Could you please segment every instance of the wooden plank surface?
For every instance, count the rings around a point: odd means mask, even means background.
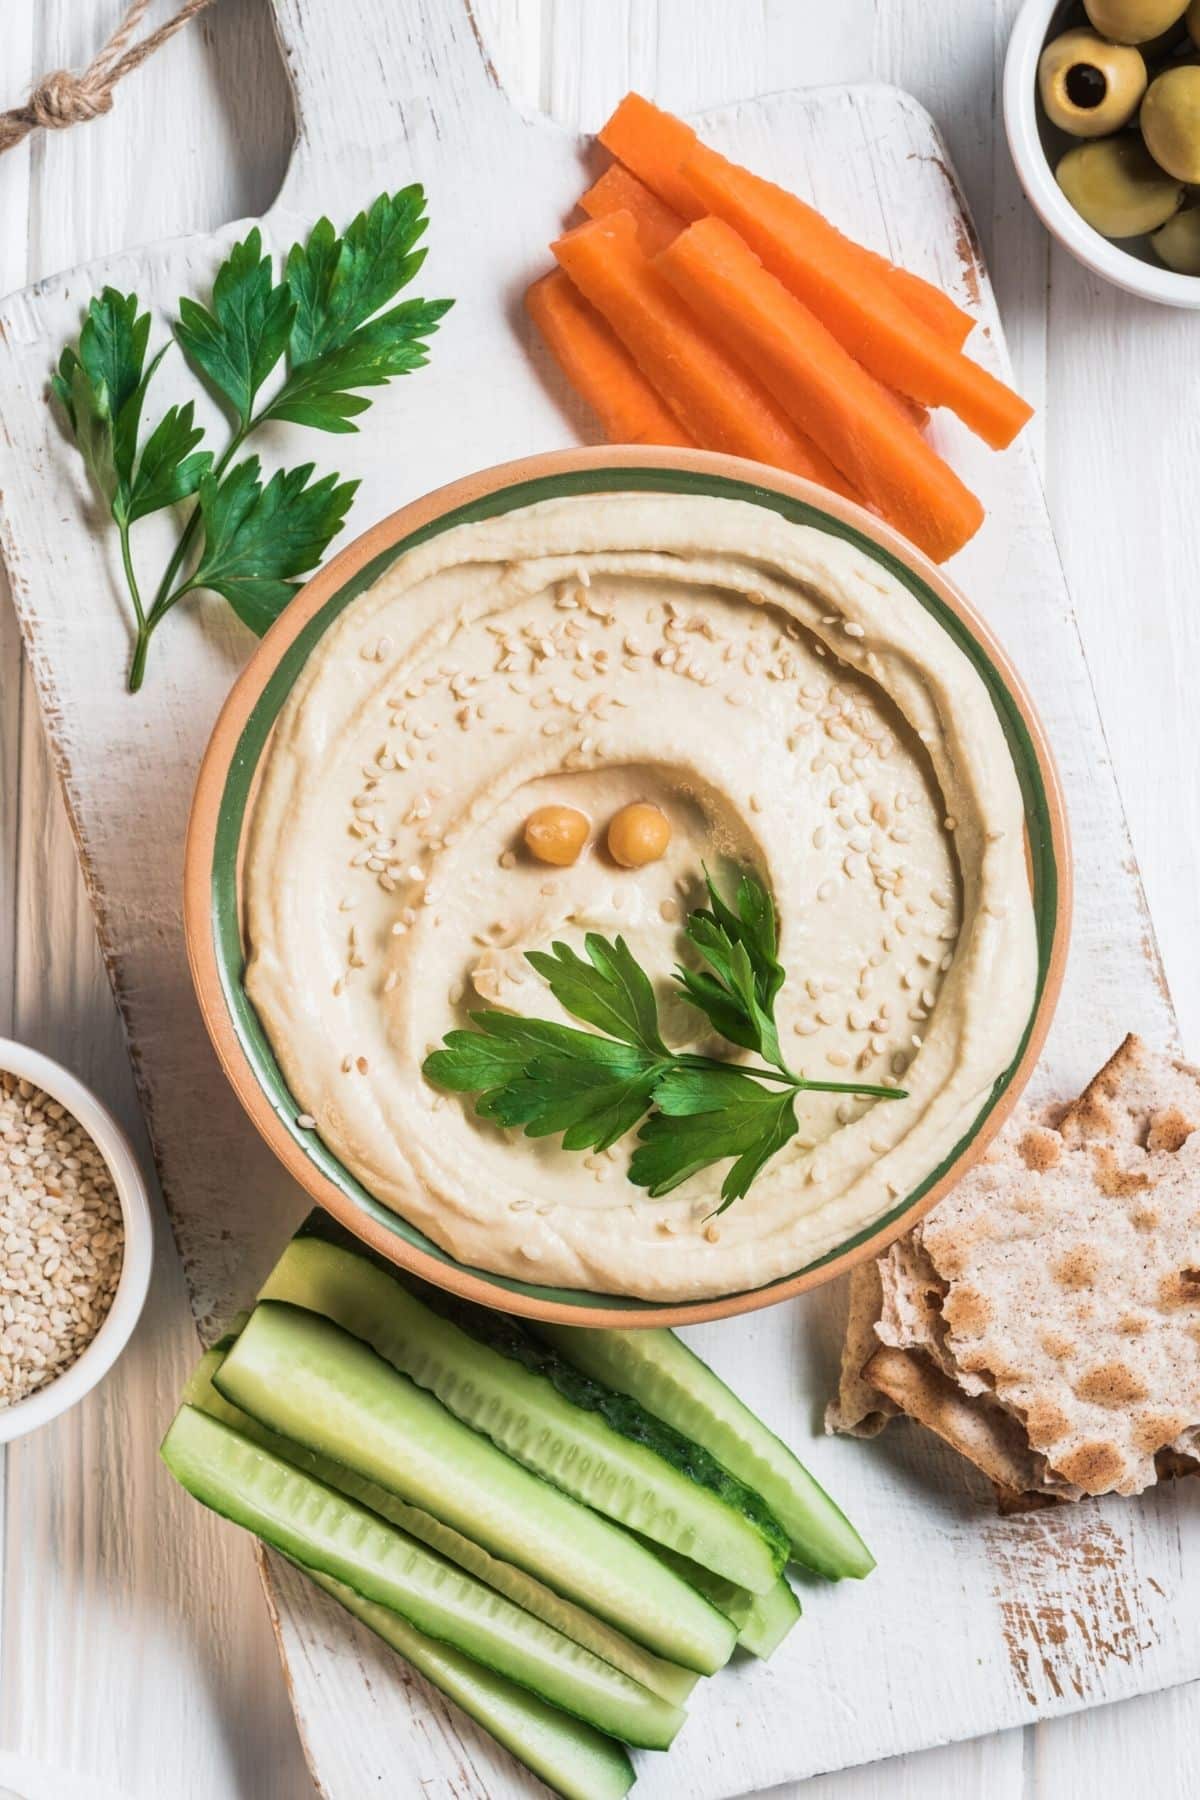
[[[156,1461],[156,1444],[196,1351],[182,1275],[163,1220],[150,1305],[129,1351],[98,1394],[35,1437],[3,1450],[5,1519],[0,1616],[0,1782],[35,1800],[74,1800],[75,1785],[93,1777],[133,1800],[168,1794],[293,1800],[309,1789],[248,1545],[229,1540],[182,1497]],[[128,110],[82,134],[29,143],[0,160],[0,287],[4,290],[143,236],[206,227],[266,203],[283,169],[290,103],[269,32],[256,8],[234,3],[200,33],[175,41],[155,68],[127,89]],[[125,1050],[60,795],[5,595],[0,624],[0,1030],[39,1045],[91,1082],[145,1146]],[[124,9],[117,0],[101,5],[6,5],[0,25],[0,78],[16,97],[37,71],[81,62]],[[175,147],[167,163],[146,154],[149,142]]]
[[[506,8],[503,17],[484,21],[504,28],[494,39],[496,58],[507,74],[515,69],[528,84],[521,89],[531,102],[547,102],[564,122],[593,123],[629,80],[637,80],[677,104],[696,106],[788,82],[863,76],[872,72],[899,75],[927,91],[951,125],[955,149],[986,227],[992,215],[1004,253],[999,259],[1002,280],[1014,282],[1010,321],[1015,311],[1020,332],[1016,347],[1029,357],[1031,369],[1051,367],[1055,383],[1046,383],[1050,447],[1056,446],[1067,471],[1076,465],[1067,459],[1080,456],[1086,477],[1111,482],[1118,431],[1127,445],[1140,420],[1148,468],[1164,486],[1162,494],[1148,487],[1130,489],[1133,516],[1141,517],[1151,499],[1160,507],[1186,552],[1190,528],[1195,549],[1195,524],[1184,515],[1185,490],[1177,479],[1171,488],[1167,448],[1174,441],[1194,451],[1194,413],[1190,425],[1179,398],[1187,383],[1159,380],[1151,410],[1141,401],[1135,414],[1119,405],[1121,371],[1146,383],[1157,372],[1155,345],[1178,346],[1183,341],[1156,318],[1145,322],[1130,345],[1123,304],[1107,294],[1098,297],[1085,287],[1077,292],[1078,306],[1057,318],[1036,304],[1045,285],[1045,256],[1039,285],[1039,251],[1034,228],[1014,205],[1010,182],[1006,189],[1002,151],[996,151],[992,110],[963,104],[963,95],[976,95],[985,76],[990,93],[992,60],[1001,21],[999,14],[992,35],[982,31],[964,46],[961,8],[914,7],[892,0],[877,10],[857,5],[843,7],[831,21],[800,17],[810,8],[766,8],[753,29],[729,34],[727,8],[694,5],[623,8],[562,6]],[[1181,651],[1187,648],[1187,616],[1182,600],[1173,608],[1168,578],[1175,564],[1176,542],[1167,547],[1158,539],[1120,550],[1129,560],[1128,575],[1134,576],[1133,557],[1142,558],[1151,586],[1131,581],[1118,596],[1103,578],[1114,549],[1105,536],[1111,518],[1120,518],[1111,489],[1105,490],[1108,512],[1079,508],[1079,515],[1089,521],[1090,535],[1075,551],[1097,575],[1102,607],[1094,619],[1084,615],[1085,630],[1098,631],[1107,651],[1109,680],[1130,715],[1128,742],[1134,759],[1148,768],[1143,785],[1146,812],[1137,815],[1140,836],[1163,850],[1160,884],[1170,899],[1178,873],[1195,874],[1180,858],[1195,857],[1196,833],[1181,848],[1178,831],[1168,836],[1167,820],[1191,822],[1195,791],[1172,792],[1161,779],[1161,766],[1146,758],[1138,726],[1147,713],[1129,702],[1130,674],[1124,626],[1132,600],[1146,594],[1165,609],[1168,629],[1156,632],[1141,618],[1149,666],[1144,700],[1164,694],[1177,700],[1176,709],[1166,708],[1167,732],[1175,731],[1175,744],[1183,744],[1190,717],[1172,681]],[[176,1692],[164,1681],[158,1718],[161,1735],[146,1726],[150,1710],[130,1712],[127,1697],[120,1718],[134,1725],[135,1748],[118,1751],[108,1730],[97,1728],[105,1710],[89,1688],[93,1670],[71,1680],[80,1719],[79,1730],[55,1741],[39,1707],[38,1682],[34,1677],[14,1688],[10,1675],[13,1656],[5,1653],[2,1742],[61,1754],[66,1766],[95,1767],[95,1755],[89,1753],[89,1729],[96,1745],[120,1755],[111,1772],[133,1794],[160,1792],[145,1757],[165,1750],[173,1733],[167,1723]],[[53,1015],[30,1011],[27,1032],[48,1028],[54,1017],[83,1020],[98,996],[92,963],[91,991],[85,960],[67,980],[70,965],[62,956],[67,943],[81,942],[75,905],[50,908],[54,922],[49,937],[36,935],[32,928],[47,915],[45,885],[70,894],[61,830],[55,838],[42,823],[49,815],[46,787],[31,782],[28,802],[21,812],[30,825],[29,843],[43,846],[42,853],[25,858],[29,952],[22,977],[23,1005],[33,1005],[39,985],[45,982],[47,946],[51,968],[58,963],[64,975]],[[144,186],[138,189],[139,216],[133,218],[105,194],[103,183],[75,182],[81,214],[61,211],[62,182],[54,191],[55,219],[63,234],[77,233],[64,254],[53,256],[54,238],[43,223],[29,237],[38,248],[40,259],[29,267],[32,274],[123,241],[133,243],[160,230],[217,222],[219,211],[207,217],[181,209],[178,177],[161,188],[161,205],[170,216],[148,228]],[[958,1791],[1018,1793],[1021,1753],[1011,1737],[991,1754],[977,1750],[940,1753],[940,1768],[960,1770]],[[1096,413],[1096,380],[1093,356],[1102,345],[1106,372],[1116,368],[1117,382],[1104,394],[1100,429],[1094,437],[1056,422],[1059,398],[1087,400],[1089,428]],[[202,1793],[301,1792],[299,1787],[243,1785],[240,1767],[230,1781],[228,1766],[212,1761],[211,1745],[196,1766],[203,1771],[179,1791]],[[246,45],[263,56],[270,50],[264,35],[253,36],[253,18],[247,8],[227,7],[243,34],[234,66],[246,93],[264,91],[246,71],[254,67]],[[1075,387],[1057,388],[1061,359],[1045,354],[1056,326],[1076,343],[1083,334],[1090,354],[1065,363]],[[189,81],[170,90],[170,103],[152,120],[159,142],[169,124],[178,124],[183,95],[189,96],[197,119],[195,69],[188,69]],[[21,1483],[23,1521],[50,1488],[51,1473],[65,1468],[48,1439],[42,1438],[47,1471],[43,1487]],[[14,1632],[27,1630],[34,1610],[31,1587],[19,1587],[8,1613],[7,1643],[16,1642]],[[69,1621],[75,1596],[73,1578],[56,1586],[51,1597],[54,1612]],[[108,171],[130,192],[130,143],[145,142],[134,135]],[[198,1544],[190,1568],[218,1567],[211,1542]],[[54,150],[74,157],[82,133],[55,143]],[[45,48],[50,61],[63,60],[62,42],[51,35]],[[857,1776],[839,1777],[829,1791],[852,1792]],[[1188,888],[1182,882],[1175,915],[1182,929]],[[12,1526],[10,1462],[10,1543],[28,1541],[28,1532]],[[1084,317],[1101,325],[1097,337],[1080,333],[1079,323]],[[1181,971],[1195,993],[1195,967],[1177,958]],[[97,1586],[113,1580],[112,1565],[94,1570]],[[114,130],[116,118],[92,129],[89,139]],[[86,1541],[90,1533],[82,1515],[71,1523]],[[47,5],[38,16],[52,25],[56,8]],[[58,1639],[59,1648],[80,1625],[76,1620]],[[1062,504],[1079,505],[1073,483]],[[49,1553],[47,1544],[39,1544],[35,1567]],[[1056,296],[1064,284],[1055,260]],[[895,1770],[894,1780],[907,1784],[911,1776]],[[168,1371],[162,1385],[168,1391],[176,1378]],[[1141,670],[1135,678],[1135,697],[1141,693]],[[1169,1765],[1176,1771],[1185,1766],[1181,1756]],[[142,1425],[140,1443],[153,1434]],[[131,1420],[121,1419],[120,1429],[129,1432]],[[235,204],[226,216],[249,209]],[[144,1581],[147,1570],[136,1570],[137,1581]],[[1156,867],[1147,862],[1153,887]],[[1068,1792],[1061,1784],[1044,1792]],[[926,1759],[914,1759],[912,1767],[918,1770]],[[147,1606],[146,1629],[154,1617]],[[49,242],[49,259],[39,253]],[[249,1612],[254,1597],[243,1596]],[[98,1067],[108,1061],[100,1050]],[[264,105],[260,120],[271,113]],[[1183,1716],[1176,1706],[1171,1717]],[[80,164],[62,166],[78,171]]]

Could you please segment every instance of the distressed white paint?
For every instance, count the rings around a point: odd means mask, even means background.
[[[0,1784],[34,1800],[147,1800],[171,1793],[199,1800],[295,1800],[310,1789],[263,1609],[251,1549],[199,1516],[160,1469],[155,1450],[196,1350],[182,1277],[164,1219],[150,1305],[128,1352],[102,1389],[68,1417],[4,1452],[0,1610]],[[282,168],[289,101],[270,38],[249,5],[223,0],[221,22],[170,45],[153,76],[134,77],[123,109],[87,132],[26,145],[0,160],[0,290],[146,236],[208,227],[268,200]],[[5,597],[0,608],[0,1031],[38,1044],[91,1082],[145,1144],[128,1064],[32,686],[22,669],[13,613]],[[86,7],[22,3],[0,18],[0,104],[24,92],[35,72],[81,60],[124,9],[121,0]],[[249,166],[233,152],[233,138],[258,143],[246,122],[255,94],[267,101],[261,123],[274,127]],[[202,133],[211,155],[187,153],[188,132]],[[146,157],[146,139],[176,148],[169,158]],[[0,389],[0,435],[8,424],[6,394]],[[215,58],[228,65],[221,85],[215,81]]]
[[[1182,687],[1190,614],[1169,580],[1198,561],[1186,466],[1195,466],[1195,408],[1177,320],[1141,316],[1053,258],[1015,195],[989,102],[1007,4],[972,9],[904,0],[826,8],[778,3],[737,22],[718,0],[489,2],[477,8],[505,83],[568,126],[595,124],[630,81],[688,110],[775,87],[880,76],[912,85],[943,119],[996,262],[1006,321],[1027,391],[1044,402],[1040,446],[1072,572],[1093,578],[1077,592],[1125,782],[1134,781],[1137,833],[1180,997],[1195,1011],[1197,959],[1185,931],[1195,887],[1197,830],[1180,840],[1171,823],[1198,825],[1196,783],[1173,792],[1161,778],[1172,763],[1144,754],[1147,717],[1185,749],[1193,715]],[[261,1627],[235,1535],[208,1527],[151,1479],[150,1449],[191,1348],[166,1278],[157,1320],[81,1423],[10,1454],[0,1745],[108,1777],[130,1795],[300,1795],[305,1779],[275,1744],[280,1693],[261,1657]],[[672,1792],[720,1791],[1029,1713],[989,1711],[1007,1677],[970,1684],[971,1656],[955,1633],[972,1611],[955,1584],[982,1517],[945,1463],[896,1440],[888,1489],[858,1503],[890,1570],[913,1564],[919,1484],[933,1471],[959,1500],[931,1497],[942,1535],[915,1591],[820,1595],[779,1663],[712,1685],[669,1766]],[[111,120],[0,163],[2,218],[29,213],[27,274],[253,210],[268,197],[287,131],[260,18],[224,0],[214,23],[171,48]],[[455,0],[430,0],[410,31],[405,7],[362,4],[366,36],[346,32],[346,8],[299,8],[303,23],[304,106],[336,96],[291,169],[285,200],[300,215],[362,199],[366,145],[384,146],[397,181],[412,167],[430,182],[437,219],[494,233],[474,190],[463,205],[447,157],[479,169],[483,151],[508,179],[496,215],[532,259],[576,185],[568,142],[527,124],[503,155],[496,97],[457,56],[471,49]],[[171,1068],[180,987],[170,891],[148,888],[178,827],[179,780],[203,730],[178,731],[180,707],[210,704],[241,646],[214,630],[199,666],[187,663],[174,622],[158,645],[173,667],[151,674],[179,718],[163,729],[160,796],[130,761],[126,702],[98,723],[107,757],[92,753],[78,797],[108,812],[107,860],[134,881],[112,883],[139,951],[131,995],[155,1069]],[[24,713],[19,904],[0,908],[0,944],[20,1031],[91,1065],[115,1095],[111,1026],[29,700]],[[375,1790],[377,1773],[405,1792],[509,1794],[527,1787],[465,1728],[475,1785],[444,1760],[458,1726],[417,1700],[410,1756],[394,1664],[377,1664],[381,1736],[359,1743],[363,1685],[341,1622],[306,1602],[286,1626],[315,1751],[331,1795],[352,1800]],[[1020,1734],[815,1783],[818,1795],[1082,1793],[1135,1760],[1111,1761],[1124,1710],[1039,1729],[1037,1755],[1025,1755]],[[1059,746],[1060,683],[1077,667],[1062,620],[1033,631],[1057,590],[1024,479],[1006,501],[1025,522],[966,582],[1057,706],[1045,702]],[[402,461],[360,504],[361,521],[439,476],[510,450],[564,440],[568,427],[541,396],[498,428],[454,395],[458,460],[405,466],[404,447],[430,442],[416,385],[398,387],[391,415]],[[812,1426],[798,1411],[807,1358],[827,1359],[829,1336],[809,1333],[811,1308],[720,1329],[716,1359],[772,1370],[762,1406],[802,1439]],[[919,163],[882,213],[868,189],[841,190],[828,135],[807,157],[816,190],[864,232],[918,260],[946,250],[926,222],[946,215]],[[1200,1718],[1194,1690],[1138,1704],[1147,1735],[1136,1772],[1160,1767],[1159,1791],[1183,1791],[1188,1723]],[[117,10],[19,1],[31,68],[80,57],[93,22]],[[121,648],[106,594],[60,629],[54,671],[106,668]],[[459,244],[439,248],[445,283],[471,304],[452,377],[487,350],[491,297]],[[1076,682],[1062,734],[1076,745],[1077,810],[1107,793],[1102,753],[1088,750],[1089,695]],[[1138,1572],[1177,1574],[1169,1533],[1124,1507],[1111,1516],[1135,1541]],[[215,1310],[237,1260],[211,1231],[194,1234],[192,1267]],[[1121,532],[1122,510],[1089,492],[1121,471],[1135,521],[1160,510],[1172,533]],[[861,1450],[817,1444],[814,1455],[850,1495],[868,1470]],[[389,12],[395,34],[386,90],[355,59]],[[1120,854],[1102,817],[1088,834],[1097,886],[1115,892]],[[1088,1016],[1098,1033],[1127,1023],[1133,992],[1123,975]],[[874,1642],[893,1666],[920,1664],[922,1698],[905,1697],[869,1663]],[[766,150],[754,108],[723,122],[741,154]],[[174,1159],[179,1213],[206,1160],[179,1144]],[[1079,1031],[1056,1048],[1063,1071],[1078,1075],[1098,1048]],[[59,534],[25,566],[44,577],[53,548],[64,593],[72,551]],[[4,232],[5,288],[23,278],[24,241]],[[14,710],[6,687],[0,745],[9,800]],[[115,1443],[131,1475],[85,1483],[77,1470],[110,1467]],[[258,1194],[259,1160],[240,1161],[234,1197]],[[222,137],[227,107],[248,154],[239,172]],[[1113,564],[1136,557],[1150,585],[1111,582]],[[926,1658],[929,1626],[946,1612],[937,1679]],[[1110,945],[1097,938],[1075,978],[1103,972]],[[1090,1732],[1107,1747],[1090,1784],[1082,1772]],[[898,145],[882,143],[872,161],[898,183]],[[1127,1692],[1129,1671],[1117,1663],[1096,1691]],[[16,832],[0,804],[1,874]],[[1140,627],[1137,665],[1128,656],[1124,608]],[[0,638],[0,680],[11,683],[15,650]],[[901,1633],[875,1629],[894,1607],[908,1620]],[[148,284],[135,259],[120,278]],[[806,130],[788,108],[782,135]],[[1111,908],[1091,917],[1117,936]],[[228,72],[217,99],[212,60]],[[123,1537],[147,1547],[126,1558]]]

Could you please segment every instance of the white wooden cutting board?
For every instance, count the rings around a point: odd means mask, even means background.
[[[690,1335],[847,1504],[880,1559],[868,1584],[805,1591],[807,1618],[769,1665],[741,1664],[699,1690],[687,1728],[669,1759],[642,1757],[644,1792],[706,1800],[1198,1677],[1200,1648],[1179,1596],[1186,1572],[1200,1569],[1200,1497],[1182,1486],[1136,1505],[1095,1505],[1001,1522],[959,1462],[918,1432],[896,1428],[873,1447],[821,1438],[818,1416],[835,1374],[839,1295],[831,1292]],[[215,1065],[191,998],[179,925],[180,862],[190,786],[213,717],[250,644],[223,606],[174,618],[157,639],[143,695],[123,693],[127,630],[111,537],[89,525],[83,472],[44,401],[46,373],[92,292],[108,281],[152,303],[159,342],[178,294],[204,291],[235,230],[126,255],[49,282],[0,306],[0,490],[6,559],[143,1094],[199,1326],[208,1336],[249,1297],[305,1205],[244,1122]],[[281,38],[297,90],[298,152],[264,231],[280,251],[324,209],[340,223],[383,187],[424,180],[434,223],[422,291],[459,296],[426,370],[382,395],[359,439],[288,436],[287,460],[309,456],[363,478],[351,530],[467,469],[586,436],[587,423],[549,372],[522,353],[519,296],[588,176],[588,145],[515,107],[496,87],[464,0],[343,0],[335,7],[276,0]],[[988,505],[988,523],[953,572],[1008,645],[1038,701],[1062,768],[1079,867],[1075,939],[1066,989],[1039,1081],[1047,1092],[1076,1088],[1131,1026],[1166,1045],[1175,1031],[1089,681],[1031,457],[1023,445],[999,459],[939,420],[937,438]],[[704,117],[709,140],[810,197],[850,232],[946,285],[979,313],[974,354],[1007,372],[990,289],[943,148],[927,115],[898,90],[867,87],[775,95]],[[273,1568],[268,1584],[300,1726],[317,1780],[332,1800],[363,1800],[379,1791],[492,1800],[530,1785],[507,1757],[288,1571]],[[147,569],[161,561],[164,539],[142,528]],[[157,391],[184,386],[177,359],[167,357]]]

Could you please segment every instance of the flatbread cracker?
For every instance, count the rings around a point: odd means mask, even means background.
[[[992,1482],[1000,1495],[1012,1497],[1039,1489],[1044,1478],[1044,1461],[1031,1451],[1019,1425],[1005,1409],[988,1400],[969,1397],[922,1353],[883,1346],[871,1358],[863,1372],[874,1388],[886,1395],[898,1410],[924,1425],[970,1461]]]
[[[1136,1494],[1168,1472],[1197,1467],[1200,1455],[1200,1072],[1129,1037],[1076,1101],[1064,1108],[1014,1118],[950,1197],[880,1259],[875,1342],[917,1362],[856,1358],[871,1333],[860,1315],[853,1354],[849,1340],[841,1397],[830,1418],[838,1429],[855,1429],[855,1412],[883,1416],[892,1406],[921,1418],[1013,1494],[1016,1463],[1001,1469],[1017,1438],[1023,1447],[1021,1492],[1066,1499],[1106,1492]]]
[[[848,1278],[849,1304],[843,1344],[838,1394],[826,1410],[825,1430],[867,1437],[877,1435],[897,1410],[896,1406],[868,1380],[864,1372],[865,1366],[880,1344],[875,1332],[882,1305],[880,1271],[877,1261],[869,1260],[853,1267]]]

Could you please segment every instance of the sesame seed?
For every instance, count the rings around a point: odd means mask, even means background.
[[[107,1316],[120,1274],[124,1251],[124,1224],[119,1199],[104,1159],[80,1123],[60,1104],[30,1083],[0,1072],[0,1409],[13,1404],[57,1378],[82,1354]]]

